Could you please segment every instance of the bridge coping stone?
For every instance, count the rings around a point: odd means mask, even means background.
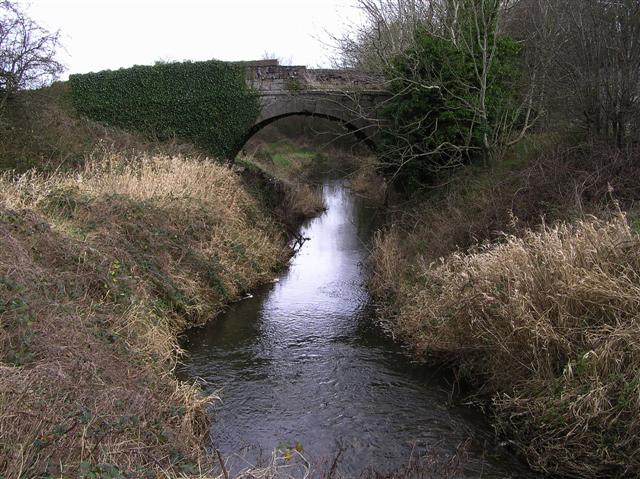
[[[312,90],[371,91],[384,91],[384,80],[382,76],[365,73],[350,69],[309,69],[305,66],[294,65],[290,66],[279,65],[278,60],[263,60],[252,62],[241,62],[246,68],[247,82],[255,89],[262,92]]]

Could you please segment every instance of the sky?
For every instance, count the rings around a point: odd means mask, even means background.
[[[271,53],[291,64],[328,67],[332,53],[328,33],[341,34],[357,17],[358,13],[352,6],[354,0],[31,0],[27,3],[23,0],[21,4],[35,21],[49,30],[60,30],[65,52],[60,56],[68,68],[63,78],[69,74],[120,68],[138,64],[152,64],[157,61],[204,60],[215,58],[222,60],[254,60],[264,58],[266,52]]]

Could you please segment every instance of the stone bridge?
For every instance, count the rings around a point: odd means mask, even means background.
[[[309,69],[303,66],[281,66],[276,59],[244,63],[248,84],[258,92],[261,104],[261,111],[256,121],[247,133],[243,143],[265,126],[279,119],[295,115],[319,117],[340,122],[362,142],[375,150],[377,133],[379,128],[378,115],[379,108],[390,95],[384,90],[382,78],[351,70]]]

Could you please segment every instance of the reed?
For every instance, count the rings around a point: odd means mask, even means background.
[[[179,156],[145,155],[123,157],[118,151],[98,149],[77,172],[46,174],[30,172],[14,178],[6,174],[0,178],[0,432],[0,476],[8,478],[51,476],[58,477],[172,477],[207,473],[214,467],[203,446],[209,428],[205,408],[216,397],[203,397],[198,386],[177,381],[172,371],[181,355],[176,336],[187,327],[207,321],[247,290],[270,279],[289,256],[284,235],[262,206],[246,191],[239,177],[226,166]]]

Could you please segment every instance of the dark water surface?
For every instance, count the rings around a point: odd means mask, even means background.
[[[411,363],[399,348],[381,334],[371,320],[374,316],[366,289],[362,263],[366,257],[374,213],[354,198],[338,181],[325,183],[323,190],[328,211],[302,227],[302,234],[309,238],[278,282],[255,293],[254,297],[236,304],[227,313],[204,328],[191,330],[183,346],[191,354],[180,375],[205,379],[207,393],[219,391],[223,401],[214,406],[212,432],[212,444],[234,463],[231,467],[236,471],[269,457],[280,444],[300,442],[306,458],[315,463],[328,462],[342,449],[338,466],[340,477],[357,477],[368,467],[387,472],[406,465],[412,454],[449,455],[471,437],[464,477],[534,477],[528,470],[494,443],[491,429],[477,410],[448,406],[448,384],[439,372]]]

